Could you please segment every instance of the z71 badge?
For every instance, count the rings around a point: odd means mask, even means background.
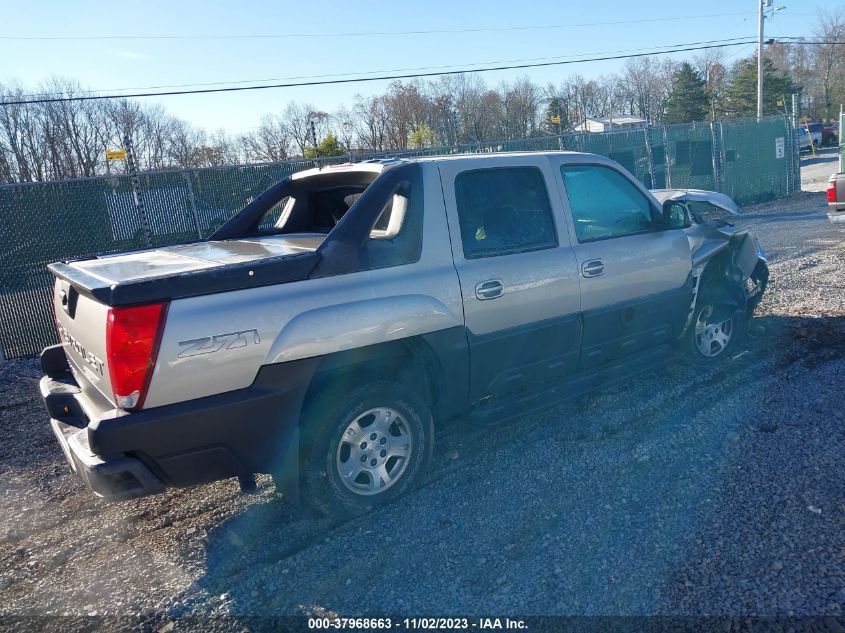
[[[260,339],[256,328],[244,331],[234,332],[205,337],[184,341],[178,343],[180,350],[177,357],[184,358],[226,350],[246,347],[250,345],[260,343]]]

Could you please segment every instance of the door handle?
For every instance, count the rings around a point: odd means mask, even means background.
[[[481,282],[475,285],[475,293],[478,300],[487,300],[499,297],[503,294],[504,287],[501,280],[494,279]]]
[[[604,273],[604,263],[602,259],[598,258],[598,259],[589,260],[582,263],[581,268],[581,273],[583,277],[588,278],[598,277]]]

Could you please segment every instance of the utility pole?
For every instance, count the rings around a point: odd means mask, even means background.
[[[151,231],[138,176],[137,165],[134,148],[130,134],[126,133],[124,137],[124,148],[126,152],[127,168],[129,172],[134,204],[136,211],[141,231],[141,236],[144,246],[151,246]]]
[[[309,122],[312,137],[312,141],[315,151],[315,159],[317,156],[318,145],[317,141],[315,123],[313,117]]]
[[[758,41],[757,60],[758,68],[757,97],[757,121],[761,120],[764,114],[763,103],[764,63],[763,47],[764,43],[764,32],[765,10],[771,9],[769,18],[776,12],[785,8],[782,6],[772,7],[773,0],[758,0]],[[775,40],[771,40],[767,43],[771,44]]]
[[[757,0],[758,4],[758,39],[757,62],[758,67],[757,94],[757,120],[760,121],[763,116],[763,92],[764,70],[763,46],[764,34],[764,8],[769,6],[772,0]]]

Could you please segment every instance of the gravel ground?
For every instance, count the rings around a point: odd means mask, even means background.
[[[838,171],[838,147],[827,147],[818,149],[815,155],[804,155],[801,160],[801,167],[802,189],[809,192],[825,191],[830,176]]]
[[[841,395],[845,372],[845,295],[841,273],[845,259],[845,226],[826,222],[823,192],[802,192],[784,200],[749,208],[741,222],[751,225],[770,253],[771,284],[743,351],[720,367],[705,369],[676,364],[515,422],[480,428],[461,420],[438,430],[433,468],[424,485],[389,507],[341,525],[310,517],[276,493],[268,478],[259,479],[259,493],[241,497],[233,480],[113,505],[95,499],[69,472],[49,429],[37,391],[38,369],[34,360],[0,363],[0,424],[6,433],[0,455],[0,617],[109,614],[154,631],[183,616],[281,615],[310,613],[436,615],[664,615],[845,616],[845,429]]]

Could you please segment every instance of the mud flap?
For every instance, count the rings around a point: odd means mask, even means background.
[[[271,474],[274,483],[278,492],[282,492],[285,498],[296,505],[300,505],[300,462],[299,458],[300,448],[300,432],[297,427],[285,452]]]

